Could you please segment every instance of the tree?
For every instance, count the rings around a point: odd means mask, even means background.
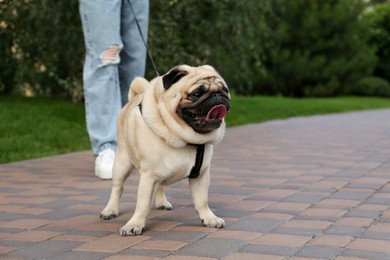
[[[333,96],[343,93],[345,87],[354,82],[365,75],[370,75],[375,59],[373,51],[367,44],[365,38],[365,29],[360,17],[366,6],[359,0],[332,0],[324,1],[296,0],[292,1],[272,0],[271,12],[267,16],[266,21],[271,31],[266,39],[267,45],[264,46],[262,62],[266,68],[265,88],[275,90],[286,96],[302,97],[307,96]]]
[[[369,31],[368,35],[370,45],[374,46],[376,51],[376,56],[378,57],[378,61],[375,67],[374,71],[374,75],[378,77],[382,78],[390,82],[390,17],[390,4],[382,4],[380,5],[376,5],[363,16],[365,20],[369,26]]]

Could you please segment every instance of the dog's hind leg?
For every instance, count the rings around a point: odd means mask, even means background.
[[[157,189],[155,201],[156,208],[163,210],[172,210],[173,208],[172,204],[168,201],[165,195],[164,191],[164,187],[161,183]]]
[[[110,199],[107,205],[100,215],[101,218],[107,220],[107,219],[116,218],[119,214],[119,200],[121,196],[123,191],[123,187],[124,183],[130,174],[134,166],[131,164],[130,159],[127,154],[119,151],[120,147],[119,146],[114,160],[113,173],[113,179],[112,177],[113,184]]]

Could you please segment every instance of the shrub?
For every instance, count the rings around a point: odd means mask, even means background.
[[[374,52],[365,42],[366,29],[360,18],[365,6],[361,0],[338,0],[320,1],[298,0],[291,1],[279,0],[247,0],[243,1],[231,0],[152,0],[150,4],[149,46],[161,74],[178,64],[198,65],[208,63],[216,67],[224,77],[231,88],[238,94],[282,94],[286,96],[331,96],[345,93],[343,87],[371,73],[375,59]],[[9,93],[29,86],[38,95],[65,95],[74,100],[82,100],[82,69],[84,57],[84,47],[82,31],[78,8],[78,1],[54,1],[46,0],[36,1],[0,0],[0,93]],[[389,45],[388,40],[384,40],[383,52],[377,52],[384,57]],[[155,76],[148,61],[147,79]],[[381,68],[390,64],[386,57],[381,64]],[[384,27],[390,23],[380,23]]]
[[[369,11],[364,15],[365,22],[369,25],[369,29],[368,33],[369,37],[369,43],[376,48],[376,56],[378,57],[378,61],[375,67],[374,71],[374,75],[385,79],[390,82],[390,22],[390,6],[389,2],[384,4],[376,5]]]
[[[195,65],[207,63],[214,65],[226,79],[229,85],[243,93],[255,84],[254,79],[258,78],[260,68],[259,55],[260,50],[253,40],[257,38],[257,33],[264,25],[261,18],[267,6],[267,0],[249,0],[245,1],[225,0],[206,0],[202,1],[194,0],[183,1],[173,0],[152,0],[150,6],[149,45],[161,74],[164,73],[173,66],[184,63]],[[28,85],[37,95],[65,95],[75,100],[80,100],[82,96],[82,66],[84,58],[84,47],[82,31],[78,8],[78,1],[53,1],[47,0],[35,1],[1,0],[0,10],[2,15],[0,19],[0,68],[0,93],[10,93],[12,89],[23,90]],[[149,64],[146,77],[150,79],[155,76]]]
[[[390,97],[390,86],[389,82],[382,78],[376,77],[370,76],[372,77],[366,77],[356,82],[352,87],[349,92],[349,94],[361,96],[373,96],[386,97]]]
[[[26,1],[6,0],[1,3],[1,8],[4,14],[0,20],[2,34],[7,36],[7,41],[1,44],[2,49],[7,54],[6,59],[11,60],[17,63],[14,67],[13,78],[14,86],[22,89],[26,86],[30,86],[35,93],[42,95],[66,95],[74,99],[75,89],[80,88],[81,84],[76,82],[80,83],[84,50],[80,19],[78,13],[78,1],[52,1],[48,0],[34,1]],[[7,79],[7,75],[1,74],[2,80]],[[1,56],[1,65],[6,64]]]
[[[272,8],[266,20],[271,32],[266,39],[263,52],[265,55],[260,59],[266,68],[267,83],[272,84],[277,91],[286,96],[300,97],[307,96],[334,96],[343,92],[343,86],[350,84],[358,79],[363,75],[370,75],[375,59],[373,51],[367,44],[365,40],[365,27],[359,17],[366,8],[361,0],[316,1],[298,0],[291,1],[271,0]]]

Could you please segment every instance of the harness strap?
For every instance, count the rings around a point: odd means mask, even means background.
[[[190,179],[194,179],[198,177],[200,174],[200,170],[202,166],[203,162],[204,152],[205,148],[205,144],[200,144],[202,145],[197,145],[197,151],[196,155],[195,164],[191,170],[190,174],[188,178]]]

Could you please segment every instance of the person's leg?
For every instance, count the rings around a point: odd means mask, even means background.
[[[80,13],[82,21],[86,52],[86,58],[83,71],[84,93],[86,113],[87,127],[90,138],[93,151],[96,155],[109,148],[115,151],[116,145],[116,122],[117,116],[121,108],[121,100],[118,67],[120,60],[119,54],[123,46],[120,34],[120,17],[122,5],[120,0],[103,1],[101,0],[80,0]]]
[[[121,29],[121,35],[124,46],[122,52],[120,53],[121,61],[119,68],[120,83],[122,98],[122,105],[126,104],[128,100],[128,94],[131,82],[137,76],[144,76],[146,61],[146,54],[147,52],[137,27],[131,7],[128,2],[128,0],[122,0]],[[144,39],[147,40],[148,28],[149,6],[149,0],[131,0],[137,18],[139,22]]]

